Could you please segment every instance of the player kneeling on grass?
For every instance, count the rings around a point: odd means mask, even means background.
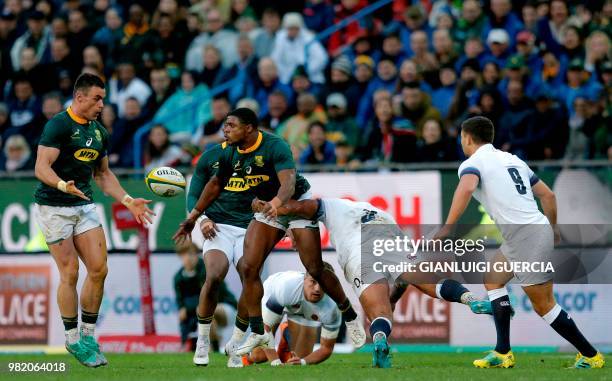
[[[493,145],[494,126],[488,118],[477,116],[462,122],[461,139],[462,149],[468,158],[460,167],[458,173],[460,178],[445,225],[434,238],[442,239],[447,236],[452,225],[456,224],[466,208],[473,195],[496,222],[505,240],[495,258],[496,262],[508,261],[519,262],[543,262],[549,260],[558,236],[555,229],[557,211],[555,195],[545,183],[538,178],[525,162],[512,154],[495,149]],[[521,283],[536,312],[559,334],[579,350],[574,366],[578,368],[600,368],[604,366],[604,358],[585,338],[567,313],[557,304],[553,293],[552,272],[524,272],[520,273],[502,273],[486,274],[485,283],[492,306],[497,336],[497,346],[486,357],[474,361],[475,366],[481,368],[503,367],[508,369],[516,364],[510,345],[510,318],[513,311],[505,285],[514,276]],[[540,199],[544,214],[539,211],[534,195]]]
[[[320,199],[318,200],[291,200],[278,209],[278,215],[294,215],[309,219],[323,222],[329,231],[331,242],[337,252],[337,260],[344,272],[346,281],[351,284],[370,322],[370,333],[374,341],[373,367],[387,368],[391,366],[388,341],[392,328],[392,302],[395,303],[406,289],[407,282],[415,284],[413,275],[389,272],[370,274],[366,282],[362,277],[362,226],[375,224],[386,225],[397,228],[397,224],[391,215],[365,202],[357,202],[341,199]],[[431,296],[443,298],[449,301],[468,304],[475,313],[491,313],[490,304],[486,301],[477,300],[465,287],[453,280],[443,280],[437,285],[418,285],[421,290]],[[263,204],[255,198],[252,203],[253,210],[257,211]],[[390,290],[389,283],[396,285],[392,293]]]
[[[307,273],[294,271],[287,271],[273,274],[263,283],[264,291],[264,296],[262,300],[262,312],[266,330],[274,334],[279,327],[281,339],[277,350],[270,348],[257,348],[234,363],[236,367],[269,361],[272,366],[285,364],[296,365],[307,365],[320,363],[328,359],[332,354],[341,323],[341,314],[334,301],[324,293],[321,287],[314,278]],[[317,331],[321,325],[320,346],[316,351],[312,351],[318,337]],[[280,324],[283,314],[287,314],[287,321]],[[325,263],[326,268],[333,271],[330,265]]]

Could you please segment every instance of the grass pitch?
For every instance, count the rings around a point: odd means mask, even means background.
[[[86,368],[68,355],[50,355],[12,354],[0,355],[0,380],[77,380],[81,381],[108,380],[137,380],[158,381],[209,380],[221,381],[226,380],[248,381],[253,380],[295,381],[300,380],[326,381],[337,380],[366,381],[391,380],[485,380],[489,381],[512,380],[612,380],[612,367],[601,369],[584,370],[568,369],[573,363],[573,356],[569,354],[540,354],[516,353],[517,365],[514,369],[475,369],[470,363],[481,354],[469,353],[394,353],[393,358],[393,369],[371,369],[371,355],[367,353],[334,355],[323,364],[314,366],[292,366],[272,368],[267,363],[240,369],[229,369],[225,367],[226,357],[214,354],[211,358],[211,364],[206,367],[197,367],[192,364],[190,354],[108,354],[109,366],[93,369]],[[65,362],[69,369],[64,373],[7,373],[7,362]]]

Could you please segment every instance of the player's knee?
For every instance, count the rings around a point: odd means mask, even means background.
[[[88,269],[88,276],[92,281],[97,282],[102,282],[104,281],[106,277],[108,272],[108,268],[106,263],[104,263],[100,265],[93,268]]]
[[[259,277],[259,269],[255,266],[246,262],[240,266],[240,272],[242,276],[243,281],[247,282],[251,280],[256,279]]]
[[[207,273],[205,282],[204,287],[210,291],[216,291],[219,287],[223,281],[223,279],[220,275],[216,274],[209,274]]]
[[[60,268],[60,280],[61,282],[70,286],[76,286],[78,280],[79,272],[79,268],[78,261],[72,262],[66,264]]]

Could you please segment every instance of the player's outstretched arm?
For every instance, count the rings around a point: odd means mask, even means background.
[[[152,222],[151,217],[155,214],[147,205],[153,201],[140,198],[133,198],[129,195],[127,193],[120,184],[117,178],[111,170],[109,166],[108,157],[104,156],[101,160],[94,172],[94,179],[101,190],[126,206],[134,216],[138,223],[145,225]]]
[[[458,222],[458,221],[465,211],[469,203],[473,193],[477,188],[479,181],[479,177],[474,174],[466,174],[462,175],[454,194],[452,202],[447,219],[444,226],[442,228],[434,237],[434,239],[443,239],[450,231],[450,227]]]
[[[221,184],[221,179],[215,175],[208,182],[205,186],[198,200],[186,219],[180,224],[179,228],[172,238],[175,242],[180,243],[187,239],[190,239],[192,231],[195,225],[197,220],[210,205],[220,195],[222,187]]]
[[[318,364],[328,359],[332,355],[333,351],[336,341],[336,339],[325,338],[321,337],[319,349],[311,353],[305,357],[301,359],[297,357],[292,358],[286,362],[289,365],[309,365]]]
[[[53,147],[38,145],[37,158],[35,165],[35,176],[43,183],[51,187],[56,188],[65,193],[68,193],[89,201],[89,198],[80,190],[76,187],[73,180],[65,181],[59,177],[53,169],[52,165],[57,159],[60,153],[60,149]]]
[[[540,199],[541,204],[544,215],[546,216],[552,226],[555,233],[555,242],[558,243],[560,238],[558,229],[556,225],[557,223],[557,212],[556,197],[553,191],[540,179],[536,184],[532,186],[532,190],[534,195]]]

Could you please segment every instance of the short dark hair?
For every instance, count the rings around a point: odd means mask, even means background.
[[[259,125],[257,116],[254,111],[248,108],[243,107],[241,108],[237,108],[231,111],[227,116],[233,116],[240,120],[241,123],[247,125],[251,124],[255,129]]]
[[[482,116],[474,116],[464,121],[461,125],[462,131],[471,136],[478,143],[492,143],[494,136],[494,126],[491,120],[486,117]]]
[[[324,122],[317,120],[312,122],[311,122],[308,127],[308,133],[310,133],[314,128],[319,127],[325,132],[326,132],[326,127]]]
[[[82,73],[76,80],[74,86],[74,93],[81,91],[86,92],[92,87],[98,87],[105,90],[105,86],[103,80],[98,76],[93,74],[87,73]]]

